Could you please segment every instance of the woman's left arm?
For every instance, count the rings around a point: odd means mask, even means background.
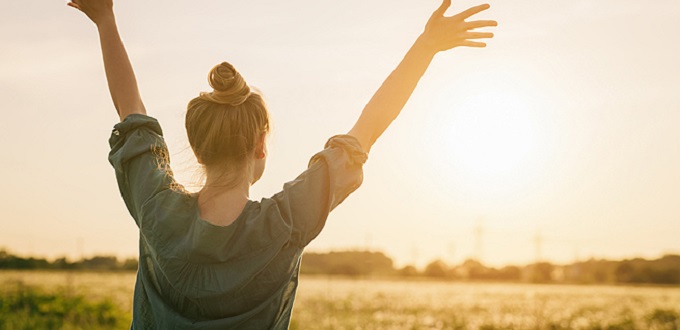
[[[139,92],[134,72],[126,51],[118,31],[113,10],[113,0],[72,0],[68,5],[81,11],[87,15],[96,25],[98,29],[107,79],[108,84],[113,103],[120,117],[121,122],[126,116],[132,114],[147,114]]]

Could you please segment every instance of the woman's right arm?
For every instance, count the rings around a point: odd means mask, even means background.
[[[113,0],[72,0],[68,5],[81,11],[89,17],[96,25],[98,29],[106,75],[111,97],[121,121],[130,114],[147,114],[141,98],[133,69],[122,41],[119,35],[113,10]]]
[[[402,61],[384,82],[365,107],[357,122],[348,134],[358,139],[365,152],[369,152],[370,148],[399,114],[414,90],[418,82],[429,66],[436,53],[461,46],[474,47],[485,47],[486,43],[475,41],[473,39],[488,38],[494,37],[492,33],[484,32],[471,32],[476,28],[496,26],[498,22],[490,20],[472,21],[468,22],[464,21],[474,15],[489,8],[488,4],[476,6],[451,17],[445,17],[444,13],[451,4],[451,0],[444,0],[442,4],[430,17],[424,31],[409,50]]]

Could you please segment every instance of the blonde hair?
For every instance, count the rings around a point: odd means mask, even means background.
[[[241,173],[252,165],[252,155],[261,137],[269,132],[269,115],[263,98],[258,94],[252,91],[238,71],[230,63],[224,62],[212,68],[208,76],[208,81],[214,91],[208,93],[204,92],[189,102],[187,109],[185,124],[190,145],[199,163],[207,167],[219,166],[229,173]],[[238,183],[233,181],[227,185]]]

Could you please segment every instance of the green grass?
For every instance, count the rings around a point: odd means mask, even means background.
[[[129,327],[130,318],[129,314],[125,312],[110,299],[92,300],[80,294],[73,294],[64,289],[59,289],[55,291],[47,291],[39,287],[27,286],[21,282],[16,282],[12,284],[5,284],[0,292],[0,329],[121,329]]]
[[[680,287],[645,287],[469,283],[407,280],[355,279],[320,276],[302,276],[293,314],[291,329],[535,329],[620,330],[629,329],[680,330]],[[135,273],[0,271],[0,329],[129,329]]]

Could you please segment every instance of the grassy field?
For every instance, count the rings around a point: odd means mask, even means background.
[[[325,277],[303,277],[298,292],[291,329],[680,329],[680,288],[647,287],[506,284],[387,280],[359,280]],[[134,273],[28,272],[6,271],[0,273],[0,329],[18,329],[31,328],[31,324],[17,319],[30,317],[34,323],[41,317],[52,318],[52,323],[42,323],[41,328],[94,329],[129,328]]]

